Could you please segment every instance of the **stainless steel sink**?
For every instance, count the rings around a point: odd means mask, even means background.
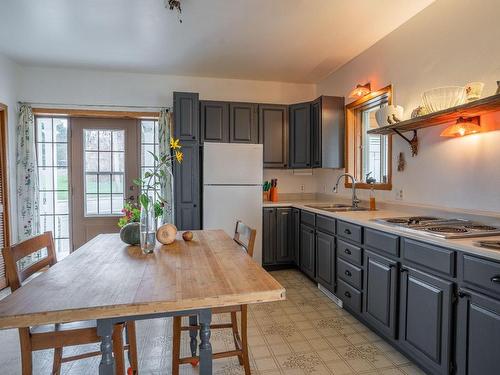
[[[331,212],[340,212],[361,211],[367,211],[371,210],[369,208],[361,207],[352,207],[351,205],[343,204],[312,204],[310,205],[306,205],[306,207],[308,207],[326,211]]]

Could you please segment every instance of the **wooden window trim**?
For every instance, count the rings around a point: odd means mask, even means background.
[[[348,154],[349,150],[349,133],[356,129],[356,124],[359,120],[356,118],[357,110],[361,108],[369,108],[382,102],[382,95],[387,95],[387,104],[391,105],[393,101],[393,95],[392,84],[370,93],[365,96],[350,103],[346,107],[345,161],[345,171],[349,172],[349,158]],[[374,190],[392,190],[392,136],[388,135],[388,183],[373,184]],[[356,183],[356,188],[363,189],[371,189],[372,185],[370,184],[359,182],[361,183]],[[354,152],[354,164],[355,172],[359,164],[358,153]],[[352,183],[346,177],[344,185],[347,188],[352,188]],[[356,144],[354,149],[356,151]]]
[[[38,116],[54,116],[81,117],[106,118],[136,119],[157,119],[159,116],[159,112],[139,111],[114,111],[110,110],[76,109],[41,108],[33,108],[33,113]]]
[[[4,104],[0,103],[0,145],[2,146],[0,150],[0,177],[3,189],[2,194],[2,202],[4,210],[3,214],[4,242],[4,247],[10,246],[10,225],[9,214],[10,210],[9,203],[9,191],[7,167],[7,157],[8,135],[8,107]],[[4,278],[0,278],[0,289],[8,286],[8,282],[6,276]]]

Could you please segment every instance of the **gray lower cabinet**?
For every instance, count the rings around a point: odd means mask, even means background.
[[[397,262],[365,250],[364,261],[366,272],[364,280],[364,300],[362,312],[365,319],[382,334],[395,339],[396,329],[397,296],[398,268]]]
[[[259,143],[257,109],[258,105],[251,103],[235,103],[231,102],[229,105],[229,141],[232,143]]]
[[[174,163],[174,177],[175,221],[176,225],[179,230],[196,230],[201,229],[201,217],[200,170],[200,149],[198,141],[183,141],[182,148],[184,158],[182,163]]]
[[[290,168],[311,168],[311,135],[310,102],[292,105],[290,106],[289,115],[290,120],[289,133],[289,152]]]
[[[199,93],[173,92],[174,106],[174,113],[175,125],[174,129],[175,137],[183,141],[199,141]]]
[[[229,142],[229,103],[216,101],[200,101],[200,119],[201,135],[204,142]]]
[[[500,302],[478,293],[464,289],[459,291],[459,297],[457,316],[457,345],[456,349],[457,367],[457,375],[496,374],[500,373]]]
[[[336,257],[335,238],[334,236],[324,233],[320,231],[316,231],[316,240],[315,244],[316,250],[316,281],[333,293],[335,292],[336,276],[336,272],[335,261]]]
[[[268,265],[272,265],[275,263],[276,243],[276,209],[272,208],[263,208],[263,236],[262,261],[264,266]]]
[[[314,229],[305,224],[301,224],[300,231],[300,270],[310,277],[310,278],[315,279],[315,236]]]
[[[300,247],[300,210],[293,207],[292,212],[292,224],[291,235],[293,239],[292,243],[293,247],[294,257],[294,263],[298,266],[300,266],[300,251],[299,253]]]
[[[261,104],[258,109],[259,115],[259,143],[263,143],[263,160],[264,168],[286,168],[288,164],[288,107],[284,105]]]
[[[401,278],[399,334],[399,344],[411,353],[416,361],[434,373],[446,375],[450,373],[453,304],[452,299],[453,283],[410,268],[401,267]]]

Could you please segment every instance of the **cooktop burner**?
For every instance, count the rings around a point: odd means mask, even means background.
[[[498,227],[462,219],[450,218],[442,218],[431,216],[409,216],[407,217],[399,217],[375,219],[375,221],[388,225],[394,226],[407,231],[445,238],[479,237],[483,236],[500,235],[500,226]]]

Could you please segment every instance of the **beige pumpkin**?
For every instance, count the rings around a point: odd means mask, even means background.
[[[176,226],[172,224],[164,224],[158,228],[156,235],[157,240],[161,243],[166,245],[170,244],[174,242],[176,238],[177,230]]]

